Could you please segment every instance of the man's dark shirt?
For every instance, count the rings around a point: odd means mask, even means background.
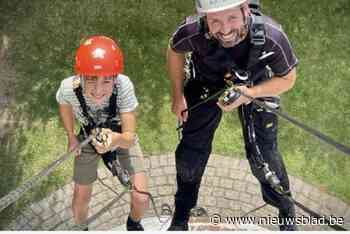
[[[230,67],[232,68],[232,61],[240,69],[246,70],[251,46],[249,34],[243,41],[234,47],[230,48],[224,48],[214,39],[207,39],[203,30],[203,27],[198,16],[190,16],[181,24],[173,35],[170,41],[170,46],[175,52],[182,53],[192,52],[192,60],[196,77],[200,77],[200,79],[212,83],[222,82],[224,76]],[[266,42],[261,52],[271,55],[263,59],[262,68],[269,67],[275,76],[281,77],[286,75],[297,65],[298,61],[294,53],[286,35],[283,31],[280,25],[274,22],[271,18],[264,16],[265,20],[265,32]]]

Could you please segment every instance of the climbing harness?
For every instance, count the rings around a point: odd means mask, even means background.
[[[239,89],[235,86],[228,86],[219,91],[206,99],[198,103],[193,106],[182,111],[182,114],[186,112],[190,112],[209,101],[214,99],[223,94],[225,95],[220,97],[220,99],[225,100],[237,100],[236,97],[239,96],[243,96],[249,99],[253,103],[264,109],[273,113],[277,115],[291,123],[307,132],[320,140],[325,143],[334,147],[339,151],[344,153],[348,156],[350,156],[350,147],[349,147],[334,140],[330,137],[317,130],[306,125],[278,109],[275,108],[274,103],[259,100],[252,97],[244,93]],[[184,127],[181,125],[176,128],[177,131],[179,131]]]
[[[349,147],[334,140],[330,137],[315,129],[310,127],[291,117],[287,114],[283,112],[278,109],[273,108],[264,102],[256,99],[246,94],[239,90],[239,89],[235,88],[234,90],[250,100],[255,104],[281,117],[291,123],[307,132],[327,144],[332,146],[338,150],[338,151],[342,152],[348,156],[350,156],[350,147]]]
[[[99,128],[99,133],[105,133],[100,129],[106,127],[116,132],[121,132],[121,125],[114,120],[117,114],[117,108],[116,104],[117,96],[117,89],[116,85],[114,85],[112,94],[109,100],[108,113],[108,117],[104,123],[96,123],[93,118],[89,115],[88,106],[83,95],[81,83],[79,78],[74,84],[73,89],[82,109],[82,112],[88,124],[82,126],[82,129],[85,135],[90,133]],[[112,174],[112,175],[117,177],[119,181],[124,187],[124,191],[119,195],[115,190],[103,183],[103,181],[99,179],[99,182],[119,196],[116,202],[123,197],[127,193],[135,192],[146,195],[150,198],[155,214],[161,223],[161,220],[155,205],[154,199],[151,193],[144,191],[139,190],[130,180],[130,176],[127,170],[120,165],[119,159],[117,155],[115,149],[113,152],[109,152],[102,154],[102,158],[105,165]],[[102,144],[108,140],[107,134],[101,134],[95,138],[98,142]],[[87,224],[91,223],[95,219],[89,219]]]
[[[350,149],[346,146],[336,142],[331,138],[316,130],[301,123],[280,110],[279,108],[276,108],[276,102],[271,102],[258,100],[246,94],[239,89],[235,86],[231,84],[231,85],[216,93],[224,95],[220,97],[221,99],[230,100],[232,101],[231,97],[235,97],[233,99],[237,100],[236,96],[243,96],[249,99],[253,103],[262,108],[266,110],[276,114],[287,120],[293,124],[299,127],[328,144],[333,146],[340,151],[350,155]],[[254,147],[256,157],[252,159],[257,163],[263,172],[266,180],[274,191],[286,198],[300,208],[311,215],[312,217],[319,218],[324,217],[294,199],[289,195],[289,191],[285,191],[281,185],[279,180],[274,171],[270,170],[269,165],[263,159],[259,148],[257,144],[250,144],[256,147]],[[347,230],[342,227],[338,225],[333,225],[329,219],[325,218],[326,223],[332,228],[336,230]],[[254,126],[253,126],[249,126],[249,134],[252,141],[254,141],[255,133],[250,131],[254,131]],[[202,102],[184,111],[188,111],[189,112],[203,104],[209,100],[203,100]],[[256,208],[251,211],[247,212],[244,216],[257,210],[263,208],[266,204],[263,205],[263,206]],[[183,127],[181,126],[177,128],[179,130]],[[208,98],[213,99],[214,95]],[[253,121],[249,121],[251,125],[252,125]]]
[[[0,199],[0,212],[15,202],[29,190],[40,183],[43,179],[50,175],[57,167],[70,158],[70,154],[81,149],[85,146],[92,143],[92,140],[104,145],[108,144],[109,137],[103,128],[109,128],[115,131],[121,131],[121,126],[114,120],[117,114],[116,107],[117,90],[114,86],[113,92],[110,98],[110,103],[108,109],[108,116],[105,123],[97,122],[97,124],[89,114],[89,109],[82,93],[82,89],[79,76],[79,78],[73,81],[73,89],[80,104],[86,124],[81,127],[81,133],[84,133],[85,139],[81,143],[62,155],[55,161],[42,171],[19,187]],[[139,190],[136,186],[131,183],[129,174],[120,164],[118,157],[115,157],[110,160],[104,160],[105,163],[108,169],[112,172],[113,176],[116,176],[125,189],[120,195],[113,189],[107,185],[100,179],[98,179],[101,184],[111,190],[118,196],[110,202],[107,206],[91,217],[83,225],[76,225],[72,228],[75,230],[81,230],[88,224],[92,222],[111,207],[116,202],[121,199],[127,193],[134,192],[134,191],[148,196],[152,203],[155,214],[161,223],[161,220],[156,207],[154,199],[151,193]],[[97,115],[98,119],[102,116],[100,111]]]
[[[72,153],[80,150],[85,146],[89,144],[94,138],[99,138],[103,139],[104,137],[99,135],[102,133],[97,129],[97,130],[94,135],[89,135],[86,139],[76,146],[71,149],[67,152],[62,154],[58,159],[53,162],[43,170],[20,186],[15,189],[0,199],[0,212],[15,202],[27,192],[27,191],[40,184],[40,182],[48,176],[59,166],[64,162],[69,159]]]
[[[161,221],[160,216],[156,208],[156,207],[153,195],[151,193],[144,191],[138,189],[135,185],[131,183],[130,178],[126,170],[122,168],[120,164],[118,159],[116,160],[115,161],[117,166],[115,168],[117,175],[118,179],[120,182],[128,192],[132,192],[134,191],[138,193],[146,195],[150,198],[153,208],[155,214],[159,221],[160,223]]]
[[[163,224],[161,220],[160,216],[156,207],[154,199],[151,193],[139,190],[136,186],[131,184],[129,177],[122,172],[116,172],[122,176],[117,176],[118,179],[123,186],[123,190],[120,194],[114,189],[103,182],[103,180],[98,177],[98,181],[104,186],[117,195],[117,197],[112,200],[104,207],[95,214],[87,219],[83,224],[74,225],[71,229],[74,230],[82,230],[94,221],[104,213],[106,212],[115,204],[120,200],[123,199],[124,195],[135,191],[135,192],[146,195],[150,198],[152,204],[153,210],[160,223]],[[117,170],[123,169],[122,168],[122,167],[118,167]]]
[[[250,49],[248,62],[246,71],[241,69],[233,62],[227,64],[227,72],[224,76],[225,83],[225,87],[205,99],[201,97],[202,100],[194,105],[182,111],[181,115],[186,112],[190,113],[199,107],[211,100],[217,99],[225,105],[229,105],[242,96],[250,100],[251,103],[265,111],[274,113],[296,126],[302,129],[325,143],[330,145],[350,157],[350,148],[336,141],[317,130],[310,127],[291,117],[279,109],[279,99],[276,97],[256,99],[241,91],[238,87],[240,85],[251,87],[258,81],[259,77],[265,76],[267,78],[271,78],[272,74],[270,69],[264,64],[265,60],[274,53],[272,52],[264,52],[263,48],[266,41],[265,36],[264,18],[260,11],[259,1],[251,1],[250,6],[252,11],[250,33]],[[255,155],[253,159],[263,173],[266,180],[273,190],[290,201],[313,217],[320,218],[321,216],[292,198],[289,191],[284,191],[280,181],[275,172],[270,169],[268,164],[263,159],[259,148],[257,144],[252,144]],[[255,141],[255,135],[253,122],[249,120],[248,133],[250,141]],[[346,230],[338,225],[332,225],[327,218],[326,223],[332,228],[336,230]],[[181,136],[181,130],[183,126],[178,124],[176,130],[179,131],[178,135]],[[267,205],[264,205],[246,213],[245,216]],[[194,76],[194,70],[190,79],[198,79],[201,83],[201,79]],[[265,67],[260,71],[257,67]]]

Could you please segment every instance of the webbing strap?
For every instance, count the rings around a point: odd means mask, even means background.
[[[98,127],[96,123],[93,119],[88,112],[89,107],[87,106],[85,98],[84,99],[82,88],[80,84],[78,84],[80,85],[73,89],[76,96],[82,109],[82,112],[84,116],[87,120],[89,124],[84,127],[93,128]],[[113,91],[113,92],[109,100],[109,105],[108,109],[109,111],[108,116],[106,122],[110,121],[117,116],[117,88],[114,84]]]

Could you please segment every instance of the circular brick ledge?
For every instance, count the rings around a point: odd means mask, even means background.
[[[230,216],[240,216],[264,203],[261,197],[260,186],[255,177],[251,174],[247,160],[243,160],[232,157],[228,157],[217,155],[211,155],[203,178],[199,196],[198,205],[205,208],[210,215],[217,213],[223,217]],[[69,230],[73,225],[71,209],[71,203],[73,184],[69,183],[39,202],[30,205],[8,226],[7,230]],[[174,154],[145,156],[145,166],[148,171],[150,193],[154,196],[158,211],[163,203],[173,204],[176,189],[175,162]],[[292,192],[295,199],[315,211],[328,216],[344,217],[345,228],[350,229],[350,205],[333,196],[321,191],[316,187],[306,183],[293,176],[289,176]],[[126,195],[89,225],[89,230],[110,230],[125,223],[129,210],[130,197]],[[106,206],[116,195],[96,180],[90,206],[90,216],[95,214]],[[108,185],[112,187],[118,192],[122,192],[123,188],[116,179],[112,177],[107,169],[101,166],[99,170],[99,177]],[[252,215],[259,217],[277,216],[277,209],[271,206],[266,206]],[[299,226],[299,230],[331,230],[328,226],[312,225]],[[145,217],[155,217],[154,210],[151,208],[146,211]],[[278,230],[277,226],[270,225],[263,227],[272,230]],[[308,215],[297,207],[297,215]]]

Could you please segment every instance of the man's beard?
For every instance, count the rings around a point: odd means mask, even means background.
[[[220,33],[215,34],[215,36],[214,36],[224,48],[229,48],[233,47],[237,45],[245,39],[248,33],[248,29],[247,25],[242,25],[241,28],[233,30],[229,33],[227,35],[234,33],[232,40],[227,41],[222,38],[222,34]]]

